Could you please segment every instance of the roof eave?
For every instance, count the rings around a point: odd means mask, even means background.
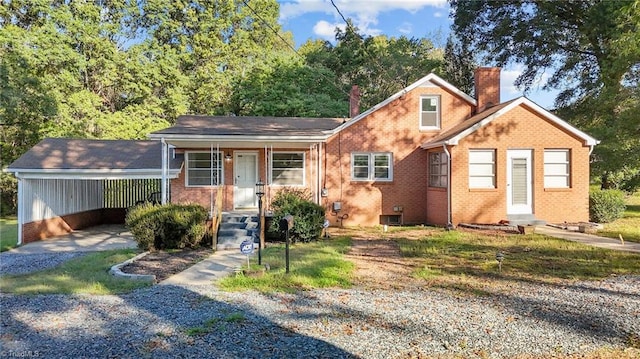
[[[174,134],[150,134],[148,138],[155,139],[161,139],[177,141],[210,142],[254,142],[258,143],[269,142],[281,142],[285,143],[290,142],[303,142],[316,143],[320,141],[326,141],[330,134],[330,133],[324,135],[304,136],[306,135],[292,136],[263,136],[241,135],[196,135]]]
[[[133,170],[119,169],[38,169],[16,168],[6,168],[5,172],[13,173],[16,177],[26,179],[117,179],[135,179],[162,178],[162,169],[137,169]],[[169,170],[168,177],[174,179],[178,177],[181,171],[181,168]]]

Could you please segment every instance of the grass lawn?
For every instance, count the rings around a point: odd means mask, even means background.
[[[0,252],[8,250],[15,247],[17,244],[17,219],[14,217],[10,218],[0,218]]]
[[[451,288],[469,289],[473,290],[481,287],[485,280],[494,279],[516,281],[527,281],[551,283],[561,280],[593,280],[605,278],[611,275],[640,274],[640,254],[635,254],[598,248],[536,234],[524,235],[497,234],[489,235],[479,232],[458,230],[449,232],[437,229],[430,229],[429,234],[417,239],[397,238],[403,256],[413,258],[415,266],[415,276],[426,280],[433,285]],[[505,253],[501,273],[495,256],[499,252]]]
[[[95,294],[99,295],[110,294],[116,294],[130,291],[134,289],[150,285],[151,284],[115,277],[107,273],[111,266],[122,262],[137,255],[137,250],[123,249],[91,253],[85,256],[73,259],[55,268],[29,274],[5,276],[0,277],[0,290],[5,293],[26,294],[30,295],[41,294]]]
[[[285,249],[284,244],[270,245],[262,251],[262,263],[269,263],[270,270],[259,276],[255,276],[239,274],[225,278],[219,281],[220,288],[231,291],[248,290],[256,290],[264,292],[282,291],[291,292],[316,288],[337,287],[349,287],[351,283],[351,276],[354,268],[353,264],[342,257],[348,250],[352,241],[347,237],[337,237],[329,240],[307,243],[294,244],[290,246],[290,272],[286,274]],[[251,258],[252,269],[257,262],[257,255]]]
[[[611,223],[604,224],[604,229],[600,231],[596,234],[604,236],[618,239],[620,234],[627,241],[640,242],[640,190],[633,195],[627,198],[627,207],[623,217]]]

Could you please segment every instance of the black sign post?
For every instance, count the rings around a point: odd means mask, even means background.
[[[289,231],[293,226],[293,215],[286,215],[280,220],[279,224],[280,230],[285,231],[285,253],[286,269],[286,273],[289,273],[290,266],[289,255]]]

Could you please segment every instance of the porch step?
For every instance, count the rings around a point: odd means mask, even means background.
[[[240,250],[240,246],[243,241],[250,240],[256,241],[257,235],[258,219],[257,215],[246,213],[223,213],[217,238],[216,250]]]
[[[513,226],[522,225],[528,225],[539,226],[546,225],[546,221],[535,218],[535,216],[531,214],[525,214],[521,215],[508,215],[509,225]]]

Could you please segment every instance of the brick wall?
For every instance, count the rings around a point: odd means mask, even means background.
[[[461,141],[458,146],[452,148],[453,183],[452,190],[453,214],[453,223],[493,223],[507,219],[506,177],[507,173],[507,149],[533,149],[532,159],[533,173],[533,211],[536,218],[551,222],[574,221],[588,221],[589,153],[589,147],[583,145],[583,142],[564,130],[543,119],[531,109],[521,105]],[[473,149],[496,149],[496,189],[468,189],[468,150]],[[544,189],[544,163],[543,159],[544,149],[569,149],[571,154],[571,189]]]
[[[225,148],[219,150],[234,157],[232,161],[224,161],[223,173],[224,179],[223,192],[223,211],[232,211],[234,208],[234,168],[235,152],[237,151],[258,153],[258,179],[262,179],[266,184],[268,177],[265,167],[265,155],[264,148],[233,149]],[[211,205],[211,199],[215,200],[218,188],[214,187],[187,187],[186,184],[186,163],[178,178],[171,180],[171,201],[174,203],[194,203],[199,204],[209,209]],[[310,153],[309,149],[272,148],[274,152],[301,152],[305,153],[305,187],[311,191],[314,181],[312,174],[315,169],[315,163],[311,159]],[[282,187],[278,186],[267,186],[265,197],[263,198],[264,208],[268,208],[270,201],[273,197]],[[209,151],[209,148],[201,149],[181,149],[177,152],[196,151]]]
[[[332,202],[341,201],[343,208],[340,213],[328,216],[334,226],[340,224],[338,216],[347,214],[348,218],[343,221],[344,225],[359,225],[370,226],[379,224],[379,215],[397,215],[393,207],[402,206],[404,210],[402,214],[405,224],[425,223],[430,221],[427,203],[431,200],[435,202],[440,201],[442,195],[428,193],[427,152],[419,147],[423,142],[437,135],[439,131],[419,131],[419,123],[420,95],[441,95],[441,122],[443,128],[448,128],[470,117],[473,109],[469,103],[439,87],[432,86],[417,88],[342,131],[328,140],[325,151],[327,169],[325,186],[329,191],[329,196],[323,199],[323,204],[331,214]],[[351,181],[351,156],[352,152],[393,152],[393,182],[376,181]]]

